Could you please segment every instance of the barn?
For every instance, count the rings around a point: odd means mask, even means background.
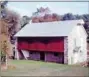
[[[40,61],[39,60],[47,62],[53,62],[65,64],[74,64],[86,61],[87,59],[87,34],[83,26],[84,22],[83,20],[69,20],[65,21],[59,21],[51,22],[35,23],[30,23],[28,24],[24,27],[15,35],[16,39],[15,48],[16,55],[14,56],[18,59],[23,59],[32,60],[36,60]]]

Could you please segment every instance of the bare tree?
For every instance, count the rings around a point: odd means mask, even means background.
[[[41,8],[37,8],[37,11],[33,13],[32,17],[32,21],[33,23],[37,23],[41,22],[39,23],[46,22],[51,22],[56,21],[60,21],[60,16],[59,15],[55,13],[51,13],[51,10],[47,7],[48,8],[39,7]]]
[[[13,37],[13,36],[18,30],[17,31],[19,20],[19,15],[15,12],[11,10],[10,10],[6,7],[7,1],[5,1],[1,3],[1,17],[0,22],[1,26],[0,24],[1,31],[0,32],[0,37],[3,37],[0,39],[0,43],[1,47],[0,45],[0,50],[2,53],[3,54],[1,59],[3,60],[1,61],[5,63],[4,64],[6,67],[7,69],[7,55],[8,57],[12,55],[12,50],[11,39],[9,38]]]
[[[21,28],[22,28],[27,24],[30,22],[31,18],[32,17],[24,16],[23,15],[21,22]]]

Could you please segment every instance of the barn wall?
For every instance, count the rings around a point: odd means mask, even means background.
[[[40,60],[40,53],[38,52],[32,52],[32,50],[30,54],[29,52],[29,59],[32,60]]]
[[[42,51],[46,51],[51,52],[49,51],[56,52],[54,51],[59,52],[64,52],[64,38],[62,37],[63,38],[59,37],[60,38],[56,37],[54,37],[50,38],[52,37],[48,38],[44,38],[46,37],[40,38],[25,38],[21,37],[23,38],[19,38],[17,48],[21,50],[21,49],[26,50],[33,50]]]
[[[31,41],[32,40],[32,38],[25,38],[25,39],[21,39],[20,37],[18,41],[18,45],[17,46],[18,49],[20,49],[20,50],[27,50],[28,52],[31,52],[31,53],[29,53],[29,58],[30,60],[40,60],[40,52],[45,52],[45,61],[49,61],[50,62],[64,63],[64,38],[63,37],[62,38],[43,38],[44,39],[48,40],[46,42],[44,41],[42,42],[42,38],[37,38],[37,39],[40,39],[40,41],[39,40],[35,40],[36,38],[33,38],[33,41]],[[58,56],[54,56],[54,52],[58,53],[59,54]],[[23,42],[23,44],[21,45],[21,42]],[[27,40],[26,39],[29,39],[29,41]],[[46,47],[43,46],[45,45]],[[35,43],[34,40],[35,40]],[[46,42],[48,42],[46,43]],[[55,50],[57,50],[55,51]],[[41,51],[39,52],[39,51]],[[56,40],[55,40],[56,39]],[[20,43],[19,42],[20,42]],[[61,53],[62,53],[62,54]],[[61,54],[61,55],[60,55]]]
[[[58,53],[57,51],[56,55],[57,54],[55,57],[54,52],[46,52],[44,53],[45,57],[44,55],[44,61],[49,62],[50,62],[62,63],[63,65],[64,62],[64,53],[62,52],[63,53]],[[26,51],[29,52],[29,56],[28,59],[31,60],[41,60],[40,56],[42,55],[39,53],[43,53],[44,52],[31,51]],[[25,59],[20,57],[22,56],[20,52],[19,55],[20,59]]]
[[[20,56],[19,57],[20,53],[19,55],[18,44],[18,38],[16,38],[15,43],[15,59],[19,60]]]
[[[64,54],[62,54],[61,53],[61,56],[59,52],[57,57],[56,55],[55,57],[54,53],[45,53],[45,61],[48,62],[53,62],[60,63],[64,63]]]
[[[64,63],[67,64],[68,64],[68,37],[65,37],[64,40]]]
[[[75,26],[72,31],[68,37],[68,64],[75,64],[76,60],[75,62],[76,59],[78,64],[79,63],[85,61],[86,61],[87,57],[87,49],[86,51],[87,47],[86,43],[87,45],[86,40],[86,35],[83,28],[80,26]],[[75,54],[73,50],[77,47],[80,47],[79,51],[76,53]],[[81,49],[81,53],[80,51]]]
[[[81,61],[81,63],[82,61],[86,61],[87,60],[87,36],[85,30],[83,29],[83,27],[79,27],[80,28],[80,37],[81,37],[81,50],[82,50],[82,54],[80,56],[82,55],[83,56],[83,59],[80,58]],[[82,54],[83,54],[83,55]]]
[[[87,60],[89,61],[89,43],[87,43],[87,51],[88,49],[87,56],[88,56]]]
[[[29,56],[29,52],[26,50],[21,50],[22,54],[23,54],[25,59],[27,60]]]
[[[25,59],[24,55],[20,49],[18,52],[19,56],[19,58],[20,60]]]

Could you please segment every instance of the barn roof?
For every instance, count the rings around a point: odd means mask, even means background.
[[[71,32],[74,27],[75,26],[79,23],[84,24],[84,21],[82,20],[68,20],[64,21],[59,21],[51,22],[37,23],[32,23],[28,24],[19,31],[15,36],[16,37],[47,37],[54,36],[52,37],[57,36],[68,36],[70,32]]]

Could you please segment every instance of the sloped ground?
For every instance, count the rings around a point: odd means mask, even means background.
[[[69,76],[67,77],[71,76],[69,77],[74,76],[78,76],[82,77],[85,76],[89,76],[88,71],[89,73],[89,68],[87,67],[83,67],[76,65],[66,65],[54,63],[43,62],[39,61],[25,60],[11,60],[9,64],[15,66],[16,68],[5,70],[7,71],[2,71],[1,74],[1,76],[8,76],[8,77],[12,76],[16,77],[14,76]]]

